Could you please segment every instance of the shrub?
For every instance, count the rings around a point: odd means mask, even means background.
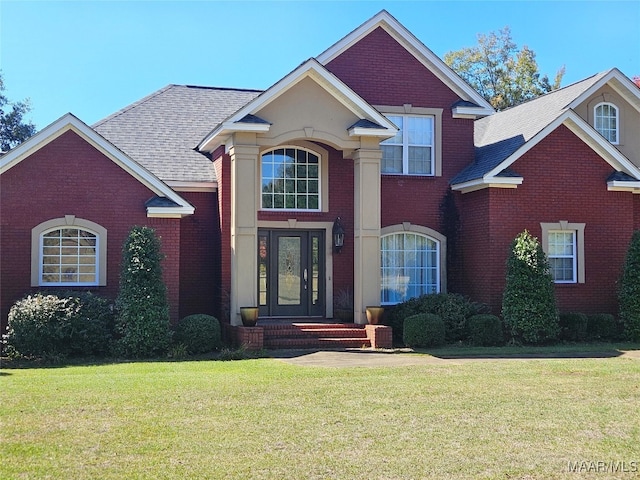
[[[586,340],[587,336],[587,328],[588,320],[587,315],[580,313],[559,313],[560,339],[565,341],[580,342]]]
[[[466,339],[467,334],[466,321],[472,316],[486,311],[486,306],[472,302],[462,295],[451,293],[439,293],[437,294],[426,294],[408,300],[389,309],[389,314],[385,309],[385,324],[393,327],[397,339],[403,338],[404,320],[410,316],[422,313],[431,313],[440,316],[445,324],[446,341],[451,343]]]
[[[497,316],[488,314],[477,314],[468,319],[469,340],[472,345],[479,346],[499,346],[504,344],[504,339],[503,326],[501,321]]]
[[[41,293],[28,296],[12,305],[8,319],[8,331],[5,342],[17,353],[24,356],[52,357],[99,355],[107,353],[112,339],[113,317],[110,301],[87,292],[62,292],[58,295]]]
[[[429,347],[443,345],[445,342],[445,325],[443,319],[437,315],[427,313],[423,313],[407,317],[404,322],[403,337],[405,345],[412,347]]]
[[[609,314],[592,314],[587,316],[587,335],[590,340],[603,340],[608,341],[618,339],[620,328],[613,315]]]
[[[154,230],[148,227],[135,226],[131,230],[123,248],[123,257],[118,296],[116,302],[117,313],[116,326],[117,332],[122,336],[118,339],[117,350],[120,355],[135,357],[149,357],[166,353],[170,345],[171,335],[169,324],[169,312],[166,296],[166,288],[162,279],[161,261],[163,257],[159,241]]]
[[[183,344],[188,354],[196,354],[210,352],[214,350],[218,350],[221,346],[221,331],[219,321],[213,316],[202,314],[195,314],[183,318],[175,327],[174,332],[174,342],[177,344]]]
[[[624,331],[624,336],[627,340],[640,342],[640,231],[636,231],[633,235],[627,252],[618,294],[620,319],[623,325]]]
[[[559,332],[558,316],[554,293],[554,286],[547,259],[538,240],[525,230],[514,239],[507,262],[506,284],[503,296],[502,315],[512,337],[516,341],[528,344],[537,344],[548,343],[556,340]]]

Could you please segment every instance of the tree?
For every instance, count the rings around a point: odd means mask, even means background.
[[[10,102],[3,93],[5,90],[2,74],[0,72],[0,152],[5,152],[16,146],[34,134],[36,130],[34,123],[23,121],[23,116],[30,111],[30,106],[28,100],[17,102]]]
[[[639,87],[640,87],[640,76],[634,76],[633,78],[633,82]]]
[[[620,319],[624,327],[624,334],[627,339],[633,341],[640,341],[640,231],[635,231],[628,248],[618,294]]]
[[[116,300],[117,317],[116,322],[116,330],[121,336],[118,340],[117,350],[119,354],[134,357],[149,357],[166,353],[170,344],[171,337],[168,304],[166,298],[166,288],[162,279],[161,261],[163,257],[160,246],[160,242],[153,229],[147,227],[133,226],[123,247],[123,257],[118,296]]]
[[[537,344],[546,343],[556,340],[559,333],[559,318],[556,306],[554,291],[554,285],[547,258],[538,240],[525,230],[516,237],[512,243],[507,265],[506,285],[503,296],[502,313],[505,323],[510,330],[512,338],[516,341],[528,344]]]
[[[497,110],[502,110],[509,107],[514,106],[559,88],[564,74],[564,66],[558,70],[552,84],[546,75],[541,77],[536,60],[536,54],[525,45],[520,50],[512,40],[510,30],[508,26],[496,33],[492,32],[487,35],[478,34],[478,46],[464,48],[460,50],[448,52],[444,56],[444,61],[459,75],[486,99]]]

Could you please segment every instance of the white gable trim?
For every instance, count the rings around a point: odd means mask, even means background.
[[[334,75],[327,70],[314,59],[310,59],[239,110],[209,134],[198,146],[198,150],[207,152],[212,151],[225,141],[225,137],[235,132],[268,132],[271,124],[249,124],[240,122],[246,115],[254,115],[304,79],[310,78],[320,85],[358,118],[369,120],[380,125],[382,129],[386,130],[388,138],[396,134],[397,130],[394,124],[387,119]],[[372,136],[380,136],[380,131],[374,131]],[[364,136],[368,132],[362,132]]]
[[[189,203],[149,171],[136,162],[91,128],[69,112],[0,158],[0,176],[16,165],[60,136],[70,130],[77,134],[158,196],[165,197],[180,205],[171,211],[180,216],[193,214],[195,210]],[[148,216],[152,216],[155,207],[146,209]]]
[[[630,105],[638,111],[640,111],[640,90],[630,79],[620,72],[617,68],[613,68],[605,75],[583,92],[568,105],[568,108],[574,109],[583,102],[596,91],[606,84],[607,84],[622,97],[629,102]]]
[[[635,178],[640,179],[640,170],[619,151],[578,115],[573,110],[568,110],[559,116],[552,122],[530,139],[510,156],[493,169],[483,176],[483,180],[488,181],[494,181],[497,175],[512,164],[535,146],[559,126],[563,124],[586,143],[608,163],[617,171],[622,171]]]
[[[324,66],[380,26],[438,78],[462,98],[473,102],[480,106],[484,115],[494,113],[494,109],[479,93],[474,90],[465,82],[447,65],[408,30],[385,10],[383,10],[315,58]]]

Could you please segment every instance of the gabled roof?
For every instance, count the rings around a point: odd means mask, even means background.
[[[415,36],[384,9],[326,50],[316,58],[322,65],[326,65],[334,59],[377,28],[382,28],[446,85],[454,91],[461,98],[467,102],[465,115],[472,113],[478,117],[492,114],[494,110],[490,104]]]
[[[17,165],[34,153],[68,131],[72,131],[78,135],[110,159],[116,164],[152,191],[157,196],[158,200],[147,206],[147,216],[178,217],[194,214],[194,207],[190,204],[152,173],[128,156],[117,147],[72,114],[68,113],[1,157],[0,162],[0,175]]]
[[[192,182],[217,182],[212,162],[205,156],[194,149],[210,130],[214,126],[259,95],[260,91],[222,88],[213,88],[178,85],[169,85],[111,115],[95,124],[94,129],[164,181],[172,185],[185,184]]]
[[[229,135],[235,132],[268,132],[271,126],[268,122],[256,116],[257,112],[279,98],[283,94],[306,78],[310,78],[323,88],[362,121],[370,122],[366,129],[361,126],[354,126],[348,130],[349,135],[375,136],[385,138],[393,136],[398,131],[397,127],[338,78],[330,72],[315,59],[309,59],[268,89],[242,107],[216,126],[200,143],[197,147],[199,151],[210,152],[225,142]],[[375,124],[379,128],[370,128]]]
[[[511,175],[509,182],[495,178],[558,126],[564,124],[604,157],[616,170],[624,172],[630,176],[640,179],[640,170],[576,113],[573,109],[604,84],[609,83],[636,108],[640,111],[640,90],[627,78],[616,69],[612,69],[493,115],[476,121],[474,125],[474,141],[476,149],[475,161],[451,180],[453,189],[467,191],[498,183],[517,185],[522,181],[521,177]]]

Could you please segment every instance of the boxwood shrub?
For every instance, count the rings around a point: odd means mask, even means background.
[[[443,345],[445,342],[445,325],[443,319],[437,315],[426,313],[414,315],[408,317],[404,320],[403,339],[406,346],[413,347],[429,347]]]
[[[471,345],[478,346],[500,346],[504,344],[504,334],[502,321],[497,316],[488,314],[479,314],[470,317],[468,321],[469,341]]]
[[[219,322],[215,317],[203,314],[194,314],[183,318],[179,322],[174,328],[174,335],[173,339],[175,345],[184,345],[188,354],[197,354],[210,352],[221,348],[221,330]]]
[[[29,357],[52,357],[103,355],[109,352],[113,336],[114,318],[112,305],[110,301],[87,292],[63,292],[56,294],[42,292],[26,296],[11,307],[8,318],[8,329],[4,342],[14,353]]]
[[[619,339],[620,327],[614,316],[610,314],[592,314],[587,316],[587,337],[591,340],[597,340],[610,341]]]
[[[560,339],[564,341],[577,342],[585,341],[587,337],[587,332],[588,318],[586,314],[580,313],[559,313]]]

